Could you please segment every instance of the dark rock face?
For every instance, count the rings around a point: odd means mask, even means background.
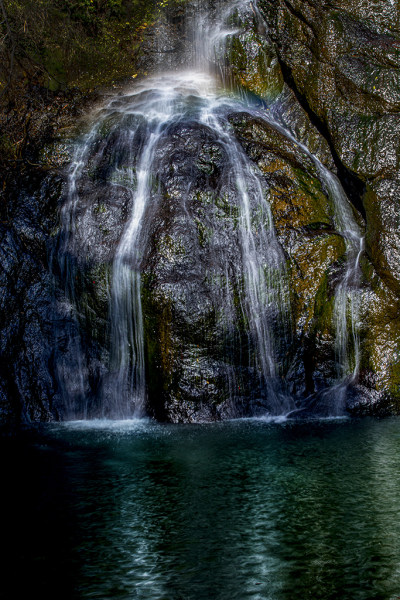
[[[170,128],[159,149],[160,160],[157,165],[161,193],[154,214],[147,216],[149,245],[143,263],[143,309],[145,318],[149,395],[149,409],[156,417],[176,421],[211,420],[265,413],[270,407],[258,372],[249,356],[255,353],[245,310],[245,265],[239,227],[240,203],[227,150],[212,129],[196,122],[182,122]],[[285,323],[276,323],[275,338],[287,336]],[[288,369],[283,344],[277,359],[282,362],[282,375]]]
[[[398,7],[393,3],[340,0],[333,6],[328,1],[261,0],[227,50],[231,63],[229,78],[256,98],[265,119],[243,106],[224,115],[234,142],[260,175],[271,210],[285,266],[285,279],[290,293],[286,315],[271,313],[269,318],[275,349],[279,395],[318,413],[320,394],[337,383],[338,364],[335,298],[346,270],[346,239],[336,224],[333,203],[320,169],[291,134],[340,179],[354,206],[353,220],[365,231],[366,251],[359,259],[362,270],[356,328],[360,349],[359,373],[347,396],[347,410],[352,414],[383,414],[400,412],[400,254],[399,76],[400,44]],[[0,282],[4,291],[1,304],[0,420],[48,420],[76,416],[108,415],[101,407],[110,363],[110,300],[114,257],[132,211],[132,191],[137,181],[136,167],[148,135],[138,116],[109,113],[91,143],[88,159],[76,185],[79,201],[68,224],[61,209],[67,200],[67,170],[60,167],[56,174],[34,173],[9,195],[7,220],[0,224]],[[206,421],[265,413],[271,405],[257,366],[257,346],[251,335],[244,291],[246,275],[239,230],[240,204],[227,149],[213,128],[187,115],[166,127],[155,152],[153,178],[140,235],[140,255],[132,258],[131,271],[140,270],[146,380],[146,412],[158,419],[179,422]],[[174,25],[181,58],[185,32],[183,11],[179,5]],[[255,238],[261,225],[253,205],[251,233]],[[168,54],[170,39],[159,50]],[[353,362],[356,349],[348,343]],[[259,247],[260,261],[268,262]]]
[[[344,0],[332,6],[329,2],[299,2],[290,0],[278,2],[260,1],[260,7],[269,24],[269,36],[274,41],[277,54],[288,84],[294,88],[307,110],[318,122],[345,168],[365,183],[369,184],[377,178],[397,179],[399,170],[398,138],[399,132],[399,62],[400,58],[399,15],[397,5],[389,1],[360,3]]]
[[[366,222],[365,290],[363,304],[365,319],[363,349],[364,360],[360,380],[378,390],[381,398],[387,394],[398,403],[399,397],[399,381],[398,377],[400,321],[398,315],[398,304],[400,275],[398,255],[400,241],[397,223],[399,218],[398,195],[400,177],[399,158],[399,70],[400,52],[399,13],[398,4],[389,1],[361,3],[345,0],[336,3],[288,0],[261,0],[258,5],[268,26],[268,36],[273,42],[285,81],[310,119],[329,144],[342,183],[359,210],[364,214]]]
[[[157,166],[161,194],[148,233],[150,244],[144,260],[144,285],[143,292],[150,395],[153,400],[151,409],[156,417],[177,421],[211,420],[240,413],[240,389],[246,399],[241,374],[240,358],[235,348],[243,331],[237,330],[235,308],[222,305],[225,298],[224,286],[235,285],[242,270],[235,215],[239,208],[225,201],[221,190],[226,157],[213,131],[195,122],[184,122],[172,127],[158,149],[160,160]],[[232,402],[229,387],[235,384],[237,401]],[[231,331],[225,326],[231,321]],[[249,380],[245,388],[249,393]]]
[[[152,164],[153,181],[148,195],[140,238],[140,257],[131,256],[131,270],[140,269],[147,387],[147,412],[159,419],[174,421],[205,421],[267,412],[269,404],[254,357],[256,352],[247,321],[243,248],[240,237],[240,197],[227,147],[210,127],[195,120],[181,119],[165,128],[157,143]],[[118,244],[132,210],[130,190],[135,187],[135,174],[146,140],[139,123],[133,135],[126,135],[126,121],[123,117],[110,132],[103,127],[91,143],[89,159],[78,180],[77,191],[82,199],[73,212],[73,236],[60,237],[59,252],[61,268],[59,283],[68,278],[64,301],[75,314],[75,327],[66,332],[68,343],[58,358],[70,403],[75,414],[98,414],[110,359],[110,329],[108,324],[110,305],[110,275]],[[67,381],[69,372],[77,370],[75,352],[81,353],[79,359],[83,389],[76,388]],[[274,334],[278,340],[292,333],[290,324],[276,321]],[[282,344],[276,360],[282,363],[282,376],[287,368],[287,348]],[[261,208],[253,201],[254,232],[261,225],[255,216]],[[123,168],[130,168],[134,178],[129,180]],[[88,400],[84,410],[80,405],[84,396]],[[129,153],[124,139],[129,140]],[[251,177],[247,185],[255,185]]]
[[[343,238],[334,225],[334,207],[315,164],[299,145],[288,138],[274,126],[260,119],[255,119],[245,114],[232,115],[231,121],[245,150],[259,166],[268,183],[270,203],[278,236],[288,260],[293,324],[295,335],[295,351],[292,356],[291,366],[286,376],[293,394],[302,397],[309,396],[335,383],[335,334],[332,316],[334,294],[341,263],[345,259],[346,247]]]
[[[8,203],[8,222],[2,224],[0,259],[1,265],[0,276],[2,292],[0,308],[1,336],[1,369],[0,374],[1,404],[1,420],[48,420],[58,416],[58,405],[57,384],[54,377],[53,314],[53,286],[48,261],[53,230],[57,223],[57,210],[62,182],[59,177],[53,176],[36,178],[32,172],[29,183],[22,181],[22,189],[14,192]]]

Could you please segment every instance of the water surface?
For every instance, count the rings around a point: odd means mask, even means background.
[[[2,597],[9,599],[26,597],[95,599],[192,600],[217,599],[292,600],[296,598],[393,599],[400,597],[400,421],[395,418],[384,420],[297,422],[238,421],[212,425],[160,425],[144,421],[106,422],[97,421],[44,426],[1,438],[3,483],[3,558]]]

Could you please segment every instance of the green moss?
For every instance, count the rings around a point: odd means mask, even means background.
[[[5,9],[17,43],[18,60],[15,64],[15,75],[20,79],[24,77],[27,81],[33,77],[52,90],[68,87],[78,87],[83,91],[103,85],[109,85],[116,79],[136,75],[136,66],[139,49],[145,33],[167,8],[182,3],[178,0],[160,0],[153,2],[146,0],[105,0],[98,2],[91,0],[41,0],[33,3],[29,0],[4,0]],[[8,81],[7,67],[10,61],[6,58],[0,65],[0,81]],[[6,45],[2,50],[6,53]]]
[[[276,227],[283,232],[295,228],[305,228],[309,229],[312,224],[319,224],[321,229],[333,229],[332,218],[332,204],[323,192],[319,182],[300,169],[295,170],[282,160],[278,159],[268,165],[264,170],[267,174],[270,186],[269,193],[269,200]]]
[[[312,218],[313,221],[319,221],[327,224],[331,224],[331,219],[333,216],[334,212],[332,204],[328,200],[322,188],[322,185],[319,179],[302,169],[298,168],[293,168],[298,186],[308,197],[310,206],[312,204],[313,211]]]
[[[389,393],[393,400],[397,401],[397,407],[400,411],[400,356],[397,356],[396,360],[390,364],[389,369],[389,378],[390,382],[389,387]]]
[[[331,228],[330,224],[323,222],[318,221],[316,222],[308,223],[306,227],[308,231],[313,232],[318,232],[322,230],[329,231]]]
[[[330,294],[328,282],[328,273],[324,273],[322,280],[316,295],[314,309],[314,314],[316,319],[315,330],[322,334],[331,333],[333,328],[334,300],[334,295]]]
[[[362,360],[361,369],[373,373],[376,390],[386,395],[400,408],[400,306],[398,297],[393,294],[376,274],[372,265],[363,265],[363,272],[369,276],[369,280],[372,284],[372,288],[365,297],[362,306]]]
[[[102,214],[106,213],[107,210],[105,205],[103,203],[99,203],[94,209],[94,212],[97,214]]]
[[[280,94],[283,88],[283,79],[280,67],[278,61],[263,37],[256,32],[254,24],[244,24],[245,31],[238,37],[234,36],[231,41],[228,53],[229,57],[229,62],[232,66],[231,73],[236,86],[264,99],[273,100]]]
[[[209,243],[212,236],[212,231],[211,229],[206,227],[203,221],[196,219],[195,222],[197,227],[199,244],[201,248],[205,248]]]
[[[229,196],[217,196],[214,202],[217,209],[224,215],[232,219],[236,226],[238,220],[240,216],[240,210],[238,206],[234,204],[230,201]]]
[[[332,314],[333,306],[332,302],[333,292],[328,285],[330,268],[334,264],[338,265],[341,259],[345,257],[346,248],[342,237],[334,234],[329,235],[323,234],[309,238],[305,237],[303,242],[292,251],[289,265],[290,279],[290,287],[292,294],[292,303],[296,327],[304,331],[313,324],[324,331],[329,330],[332,324]]]
[[[157,243],[157,247],[158,255],[171,262],[175,260],[175,258],[182,257],[186,255],[186,249],[180,238],[175,238],[168,234],[164,234],[159,237]]]

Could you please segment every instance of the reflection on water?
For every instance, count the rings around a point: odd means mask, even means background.
[[[20,598],[39,594],[41,598],[177,600],[227,599],[288,600],[309,598],[390,599],[400,597],[400,421],[396,418],[383,421],[332,421],[308,423],[247,421],[201,426],[163,426],[144,421],[79,423],[43,427],[2,438],[3,520],[7,527],[2,540],[8,556],[3,560],[2,598]]]

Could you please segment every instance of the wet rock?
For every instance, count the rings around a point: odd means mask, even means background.
[[[227,42],[226,52],[227,56],[225,78],[239,88],[241,92],[248,91],[256,103],[261,98],[269,103],[279,96],[282,91],[284,83],[282,74],[276,54],[268,38],[266,28],[256,5],[252,3],[250,11],[247,7],[239,8],[234,16],[232,25],[237,27],[238,33],[230,37]]]
[[[51,242],[51,231],[57,221],[57,204],[61,181],[55,176],[42,178],[32,177],[29,185],[25,180],[20,191],[15,190],[8,204],[9,223],[2,224],[3,233],[0,244],[1,284],[3,292],[0,304],[0,341],[1,353],[0,386],[2,390],[0,416],[1,421],[24,420],[51,420],[58,417],[58,401],[57,386],[51,366],[53,357],[53,331],[52,280],[47,259]]]
[[[276,121],[281,122],[286,128],[330,169],[335,171],[335,166],[327,140],[320,132],[296,98],[295,94],[285,82],[279,58],[270,35],[266,20],[256,4],[251,3],[251,11],[247,7],[239,8],[233,19],[233,24],[237,26],[237,33],[228,38],[226,45],[225,70],[223,74],[224,82],[237,89],[240,94],[247,94],[248,100],[256,105],[261,105],[263,109],[273,116]]]
[[[268,197],[279,239],[287,256],[296,351],[292,356],[293,363],[288,376],[293,393],[306,395],[311,391],[324,388],[335,381],[335,355],[334,346],[335,334],[332,315],[335,284],[333,278],[338,264],[345,259],[346,248],[342,236],[336,231],[333,218],[334,208],[314,163],[298,143],[284,135],[275,125],[242,113],[234,115],[230,119],[246,151],[257,163],[268,183]]]
[[[266,21],[269,39],[273,41],[285,81],[318,130],[327,140],[343,184],[353,201],[364,214],[366,222],[366,251],[373,266],[364,273],[366,289],[374,289],[363,296],[363,329],[365,336],[362,346],[363,355],[371,359],[360,376],[360,384],[371,390],[370,406],[384,405],[394,411],[400,399],[396,372],[397,356],[399,346],[397,306],[400,289],[398,218],[398,196],[400,176],[398,139],[400,134],[398,113],[400,108],[399,81],[400,42],[399,22],[400,16],[398,5],[390,1],[361,3],[350,0],[341,0],[333,5],[328,2],[301,2],[297,0],[260,0],[259,8]],[[369,401],[357,400],[352,403],[364,413]],[[384,324],[385,318],[378,308],[380,303],[392,317]]]
[[[250,406],[259,404],[265,412],[267,406],[257,383],[257,374],[249,369],[246,355],[249,351],[244,314],[240,305],[240,287],[243,283],[243,264],[238,236],[238,199],[231,188],[228,195],[227,181],[229,165],[225,150],[209,128],[195,123],[183,122],[171,128],[160,148],[157,168],[161,193],[146,234],[149,242],[143,265],[143,308],[145,321],[149,390],[149,411],[158,418],[176,421],[204,421],[249,414]],[[235,396],[248,399],[237,403]]]
[[[141,269],[147,391],[147,412],[158,419],[178,422],[207,421],[265,413],[270,407],[270,400],[256,364],[256,346],[250,335],[244,288],[245,276],[239,225],[241,200],[226,147],[210,127],[188,118],[167,126],[154,152],[154,177],[140,236],[141,255],[133,260],[132,269]],[[35,280],[31,270],[19,272],[18,285],[28,287],[30,298],[23,301],[26,317],[11,320],[3,340],[23,339],[22,360],[13,356],[20,409],[31,419],[48,419],[69,416],[101,416],[102,391],[107,382],[110,359],[110,330],[109,319],[112,269],[115,253],[132,209],[132,192],[136,184],[135,165],[144,141],[140,123],[134,123],[136,135],[127,135],[125,120],[114,120],[109,128],[103,127],[91,142],[87,164],[76,183],[80,200],[54,240],[53,260],[47,265],[48,248],[44,247],[50,231],[57,231],[52,210],[45,229],[34,229],[35,214],[29,220],[26,210],[39,210],[41,205],[26,194],[21,200],[21,212],[16,219],[19,239],[42,261]],[[305,149],[273,123],[243,112],[230,114],[227,119],[238,142],[262,175],[280,243],[285,253],[290,290],[290,319],[276,315],[271,324],[276,345],[277,373],[286,381],[284,388],[299,402],[333,384],[337,376],[333,306],[335,290],[342,277],[346,246],[335,228],[333,205],[315,163]],[[4,265],[10,270],[21,268],[17,251],[5,253]],[[253,236],[261,225],[258,206],[252,207]],[[58,195],[48,183],[42,208]],[[49,267],[53,270],[55,291],[50,293]],[[48,350],[51,335],[55,342],[55,352]],[[386,382],[374,387],[384,390]]]
[[[400,176],[398,180],[383,178],[375,179],[368,187],[364,202],[367,210],[368,218],[366,237],[367,249],[376,270],[387,286],[398,296],[400,295],[400,213],[397,200],[400,192]]]
[[[359,314],[360,371],[346,402],[351,414],[386,414],[400,411],[399,226],[399,77],[400,43],[397,6],[389,1],[381,3],[341,0],[337,3],[291,0],[261,0],[250,12],[231,15],[231,27],[240,26],[241,33],[232,36],[224,52],[232,67],[222,69],[222,79],[245,91],[266,118],[245,111],[229,114],[230,133],[261,173],[286,265],[285,277],[290,287],[288,315],[271,317],[280,393],[292,395],[300,408],[307,399],[307,410],[315,410],[326,389],[337,384],[338,366],[334,309],[335,294],[345,274],[346,244],[336,225],[332,200],[315,162],[296,139],[338,175],[356,207],[366,219],[366,240]],[[44,174],[44,170],[65,167],[71,159],[71,146],[59,140],[30,156],[38,161],[30,183],[24,181],[10,196],[0,244],[1,283],[6,292],[0,300],[1,331],[0,419],[48,420],[68,416],[102,416],[100,405],[110,363],[110,301],[113,261],[132,209],[132,195],[137,183],[136,165],[148,133],[145,121],[119,110],[132,101],[128,94],[115,97],[92,142],[76,190],[80,200],[60,227],[57,210],[65,200],[66,171],[62,178]],[[270,406],[265,384],[261,380],[244,301],[245,274],[239,231],[240,201],[227,150],[212,128],[186,117],[165,128],[154,158],[154,172],[140,239],[140,253],[129,262],[132,272],[141,271],[148,413],[161,420],[177,422],[207,421],[265,413]],[[149,33],[145,62],[153,69],[162,62],[174,69],[183,65],[189,40],[182,6],[178,4]],[[263,219],[252,205],[252,236],[256,236]],[[172,27],[175,33],[155,45],[153,37]],[[362,217],[354,211],[354,219],[363,226]]]
[[[400,35],[398,30],[399,16],[397,5],[388,1],[381,3],[379,11],[375,2],[361,3],[343,0],[333,7],[328,3],[286,1],[270,2],[264,0],[259,5],[269,25],[269,34],[274,43],[288,83],[294,86],[307,109],[316,117],[344,167],[364,182],[383,178],[398,182],[399,164],[398,137],[400,132],[398,114],[400,107],[399,83]],[[370,202],[364,202],[367,221],[374,228],[374,213]],[[379,258],[372,252],[369,256],[380,273]],[[393,235],[392,244],[397,246],[398,240]],[[398,282],[399,274],[396,269],[393,275]],[[396,210],[396,204],[392,202],[391,210]]]
[[[362,327],[361,332],[361,354],[362,358],[359,383],[370,390],[372,395],[370,408],[366,402],[361,400],[362,412],[369,410],[382,410],[388,412],[399,413],[400,407],[400,378],[399,367],[400,321],[399,314],[400,304],[399,297],[390,290],[378,275],[371,263],[366,258],[363,265],[364,277],[364,283],[361,300]]]

